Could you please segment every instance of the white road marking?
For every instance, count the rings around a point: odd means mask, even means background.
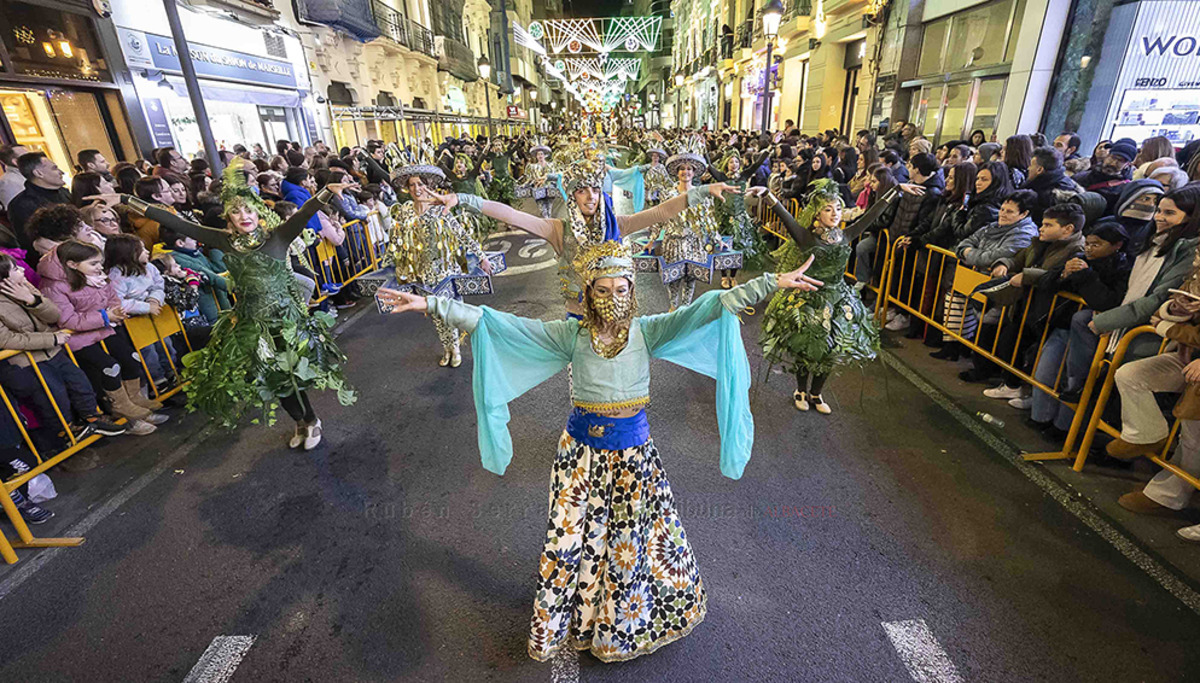
[[[578,683],[580,673],[578,652],[572,647],[568,646],[551,659],[551,675],[553,683]]]
[[[918,619],[895,622],[882,622],[882,626],[913,680],[919,683],[962,683],[963,679],[958,673],[953,663],[931,632],[924,620]]]
[[[175,465],[184,459],[215,430],[207,425],[196,432],[181,446],[161,460],[153,467],[86,516],[79,522],[64,531],[62,535],[68,537],[82,536],[122,506],[164,472],[176,469]],[[0,601],[6,597],[58,555],[69,548],[58,547],[40,550],[36,555],[22,560],[0,584]],[[375,310],[374,306],[365,306],[362,310],[352,316],[334,330],[335,337],[343,332],[369,311]]]
[[[1200,593],[1179,578],[1177,574],[1152,557],[1125,533],[1101,517],[1094,505],[1082,497],[1067,485],[1054,478],[1041,467],[1024,460],[1018,450],[984,427],[982,423],[913,371],[891,352],[884,351],[881,358],[981,440],[1006,459],[1025,476],[1138,567],[1152,579],[1196,613],[1200,615]]]
[[[212,642],[186,677],[183,683],[225,683],[230,680],[245,655],[255,641],[256,636],[217,636]]]

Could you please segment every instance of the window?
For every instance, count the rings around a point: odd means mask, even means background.
[[[979,84],[976,104],[970,129],[982,129],[990,140],[995,131],[998,115],[1001,109],[1003,92],[1007,81],[1005,77],[981,80]]]
[[[1007,30],[1013,4],[1011,0],[1006,0],[954,15],[951,19],[951,27],[946,49],[943,70],[949,72],[1004,63],[1007,40],[1003,40]]]
[[[13,70],[17,73],[32,76],[94,81],[110,81],[107,63],[103,57],[90,19],[82,15],[20,2],[6,2],[6,14],[10,22],[3,34],[3,43],[11,58]]]
[[[962,138],[962,130],[967,117],[974,82],[973,81],[946,84],[945,103],[944,112],[942,116],[942,128],[937,138],[938,143]]]
[[[917,74],[922,76],[931,74],[942,73],[942,55],[951,19],[945,18],[925,26]]]
[[[918,67],[918,76],[926,76],[998,65],[1011,62],[1019,30],[1019,20],[1024,10],[1026,0],[999,0],[925,24]]]

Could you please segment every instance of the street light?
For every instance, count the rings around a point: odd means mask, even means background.
[[[766,61],[763,80],[763,100],[762,133],[768,133],[772,95],[770,85],[773,57],[772,53],[784,10],[781,0],[771,0],[763,10],[762,19],[763,33],[767,42],[766,49]]]
[[[530,115],[532,124],[535,132],[538,130],[536,117],[538,106],[537,104],[538,94],[537,88],[529,90],[529,96],[533,104],[532,105]]]
[[[489,133],[489,143],[494,137],[494,128],[490,105],[490,89],[488,85],[491,73],[491,65],[486,56],[481,56],[477,63],[478,69],[484,82],[484,91]]]

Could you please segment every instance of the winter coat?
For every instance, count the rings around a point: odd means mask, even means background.
[[[966,224],[969,213],[964,203],[951,203],[949,196],[943,196],[942,200],[938,205],[926,231],[921,234],[911,234],[913,240],[919,244],[929,244],[952,250],[956,244],[968,235],[959,233]]]
[[[298,185],[285,180],[281,182],[281,190],[285,200],[293,203],[298,207],[303,206],[305,202],[312,198],[311,192]],[[316,233],[320,233],[321,227],[318,219],[315,215],[307,222],[306,227]]]
[[[1010,257],[1031,244],[1038,234],[1038,230],[1032,219],[1027,216],[1014,223],[1003,227],[998,222],[993,222],[964,239],[956,248],[956,253],[961,263],[968,266],[990,268],[1001,259]],[[964,255],[967,249],[972,249],[972,254]]]
[[[230,307],[228,282],[222,274],[228,271],[223,260],[223,253],[217,249],[209,249],[207,256],[201,249],[185,250],[177,248],[173,251],[162,249],[155,252],[155,256],[161,253],[170,253],[180,267],[197,272],[204,278],[201,288],[199,307],[206,321],[210,324],[215,324],[219,316],[219,311]]]
[[[1145,296],[1128,303],[1097,314],[1093,318],[1093,323],[1100,334],[1120,329],[1129,329],[1148,322],[1151,316],[1169,297],[1169,289],[1178,287],[1191,272],[1193,257],[1200,238],[1179,239],[1167,255],[1157,275]]]
[[[1038,199],[1030,214],[1035,223],[1040,225],[1044,211],[1058,202],[1055,192],[1080,192],[1082,188],[1078,187],[1072,179],[1066,175],[1065,169],[1059,168],[1052,171],[1044,171],[1035,177],[1028,179],[1022,188],[1034,191],[1037,195]],[[1076,226],[1081,232],[1084,226]]]
[[[0,252],[8,255],[23,270],[27,280],[36,287],[40,287],[40,278],[37,274],[35,269],[31,267],[27,261],[27,254],[23,249],[17,248],[0,248]]]
[[[1093,192],[1102,196],[1106,202],[1106,213],[1113,213],[1116,203],[1122,190],[1122,186],[1131,180],[1131,172],[1127,167],[1120,175],[1114,175],[1107,173],[1101,168],[1094,168],[1088,171],[1074,176],[1073,180],[1088,192]]]
[[[51,299],[44,295],[37,298],[33,305],[28,305],[4,295],[0,295],[0,349],[31,352],[29,355],[22,353],[8,359],[8,363],[20,367],[28,367],[30,354],[39,363],[53,358],[61,348],[54,337],[58,329],[59,309]]]
[[[1061,277],[1062,267],[1058,267],[1044,277],[1042,284],[1049,286],[1053,284],[1057,290],[1071,292],[1081,296],[1092,311],[1106,311],[1120,304],[1126,292],[1133,261],[1124,251],[1119,251],[1109,256],[1095,261],[1088,260],[1088,268],[1078,271],[1066,277]]]
[[[85,286],[78,290],[72,290],[66,278],[66,269],[57,256],[56,250],[44,255],[38,265],[38,272],[42,279],[42,291],[58,307],[60,315],[58,324],[61,329],[69,329],[74,331],[67,345],[73,350],[82,349],[115,334],[107,319],[107,310],[122,304],[110,282],[101,287]]]
[[[1037,238],[1028,246],[1016,252],[1013,256],[998,259],[994,265],[1006,265],[1011,276],[1023,272],[1023,283],[1027,286],[1033,286],[1048,271],[1060,267],[1070,259],[1084,256],[1084,237],[1082,232],[1077,231],[1069,238],[1052,242],[1045,242]]]
[[[154,245],[160,242],[159,231],[160,227],[159,223],[143,216],[139,216],[135,214],[129,214],[128,219],[134,232],[142,241],[146,249],[149,251],[153,249]],[[176,214],[178,213],[173,207],[161,206],[159,207]]]
[[[938,172],[919,184],[926,189],[924,195],[918,196],[903,192],[897,202],[885,212],[884,217],[890,213],[894,216],[888,228],[892,239],[907,235],[921,235],[927,232],[944,190],[944,181]]]
[[[148,302],[152,299],[161,303],[165,302],[164,282],[161,274],[154,266],[147,266],[144,275],[124,275],[119,268],[112,268],[108,274],[110,282],[121,301],[122,306],[129,315],[145,315],[150,314],[151,310]]]
[[[10,223],[20,246],[27,251],[31,250],[34,236],[29,234],[26,229],[28,220],[37,209],[47,205],[60,204],[71,204],[71,194],[66,188],[50,189],[40,187],[27,180],[25,185],[25,189],[14,197],[8,205],[7,210]]]

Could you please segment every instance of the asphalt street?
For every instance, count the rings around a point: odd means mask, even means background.
[[[483,470],[475,443],[470,353],[459,370],[441,369],[434,326],[420,315],[383,317],[367,306],[343,313],[342,345],[360,401],[345,409],[331,396],[316,397],[326,443],[307,455],[286,449],[290,426],[246,425],[235,432],[211,431],[198,416],[179,416],[150,439],[113,440],[102,449],[103,466],[93,472],[55,474],[62,496],[49,504],[59,513],[42,536],[86,525],[86,544],[61,551],[20,551],[22,562],[0,570],[0,681],[1200,681],[1200,615],[1012,463],[892,364],[881,362],[834,377],[826,393],[835,414],[798,413],[791,405],[792,379],[764,367],[757,346],[759,316],[746,316],[744,331],[756,380],[752,395],[757,431],[754,455],[740,481],[719,474],[713,381],[660,361],[652,364],[651,426],[709,594],[708,618],[687,637],[644,658],[606,665],[583,653],[543,665],[525,655],[536,568],[546,522],[548,468],[568,411],[567,378],[555,377],[511,405],[515,457],[504,478]],[[530,267],[496,279],[498,294],[475,302],[546,320],[561,316],[554,272],[524,236],[509,235],[510,265]],[[643,275],[638,284],[642,312],[665,310],[664,287]]]

